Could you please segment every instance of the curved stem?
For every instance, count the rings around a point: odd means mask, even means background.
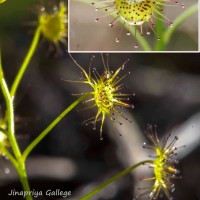
[[[28,65],[29,64],[32,57],[34,53],[36,48],[39,41],[40,36],[41,32],[40,26],[38,26],[35,32],[31,45],[23,62],[19,70],[11,87],[10,94],[10,96],[13,98],[14,97],[19,84]]]
[[[171,37],[173,33],[180,24],[184,21],[190,16],[196,12],[198,11],[198,3],[190,7],[186,10],[178,17],[176,19],[173,25],[173,27],[167,29],[167,30],[164,34],[164,39],[163,37],[165,45],[166,46],[170,40]]]
[[[0,83],[2,92],[5,99],[7,110],[7,115],[8,127],[8,131],[7,135],[9,140],[11,144],[12,149],[15,155],[16,159],[20,158],[21,154],[20,150],[17,144],[16,138],[15,138],[14,121],[14,115],[13,104],[13,100],[10,95],[6,82],[4,78],[1,62],[0,65]]]
[[[13,165],[17,170],[18,164],[16,160],[12,155],[6,148],[1,146],[1,150]]]
[[[140,162],[126,169],[117,175],[113,177],[99,186],[94,189],[90,192],[82,197],[81,196],[81,200],[87,200],[94,196],[94,195],[107,186],[117,180],[123,176],[127,174],[138,167],[147,163],[151,163],[154,161],[150,160],[146,160],[141,162]]]
[[[42,131],[32,142],[25,150],[23,154],[23,160],[25,161],[27,157],[29,154],[40,141],[55,127],[58,123],[60,121],[76,106],[82,101],[89,95],[91,94],[86,94],[82,96],[74,102],[59,115],[56,119],[51,122],[49,126]]]
[[[7,151],[5,149],[6,156],[8,156],[8,157],[18,172],[22,186],[23,186],[24,191],[28,192],[28,194],[26,197],[27,200],[32,200],[32,196],[29,193],[30,189],[26,174],[25,165],[22,159],[21,153],[15,136],[15,129],[14,114],[13,103],[13,99],[10,94],[5,80],[4,77],[1,61],[1,56],[0,59],[0,84],[3,95],[6,103],[7,111],[7,117],[8,129],[7,136],[9,140],[11,147],[15,156],[15,158]]]
[[[144,51],[152,51],[152,49],[148,42],[147,41],[143,35],[142,37],[140,31],[138,31],[136,27],[131,26],[133,27],[130,28],[130,32],[133,37],[135,37],[135,34],[137,35],[137,40],[139,44],[140,44]],[[121,23],[124,24],[124,21],[120,20]],[[135,28],[136,28],[136,32],[135,32]],[[126,27],[128,26],[127,24]]]

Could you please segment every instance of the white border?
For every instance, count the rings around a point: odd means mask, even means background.
[[[197,20],[198,28],[198,50],[196,51],[99,51],[101,50],[97,51],[71,51],[70,48],[70,24],[71,20],[70,19],[70,1],[72,1],[73,0],[68,0],[68,52],[71,53],[200,53],[200,23],[199,25],[200,19],[200,0],[198,0],[198,16]]]

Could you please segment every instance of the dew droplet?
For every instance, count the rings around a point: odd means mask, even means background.
[[[173,184],[172,183],[171,188],[174,188],[176,186]]]
[[[177,160],[173,161],[177,164],[180,162]]]
[[[138,195],[132,200],[137,200],[139,197],[139,195]]]
[[[113,27],[114,26],[113,23],[109,23],[109,27]]]
[[[56,13],[58,12],[58,7],[57,6],[53,6],[53,10],[55,14]]]
[[[101,142],[103,139],[103,137],[100,137]]]
[[[0,154],[4,157],[6,157],[4,153],[2,153]]]
[[[5,174],[9,174],[10,173],[10,169],[9,168],[5,168],[4,170]]]
[[[176,174],[180,173],[180,170],[177,170],[176,168],[175,173]]]
[[[45,7],[41,7],[40,10],[42,12],[46,11],[45,10]]]

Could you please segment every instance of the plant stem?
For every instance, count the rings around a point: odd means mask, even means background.
[[[17,170],[18,164],[16,160],[11,154],[5,147],[1,147],[1,150],[13,165]]]
[[[193,5],[186,10],[178,17],[176,19],[173,25],[173,27],[167,29],[167,30],[164,34],[164,39],[163,37],[165,45],[166,46],[170,40],[173,33],[180,24],[187,19],[189,19],[187,18],[193,14],[198,11],[198,3],[194,5]]]
[[[10,95],[6,82],[4,78],[2,67],[1,63],[0,66],[0,83],[2,92],[5,99],[6,104],[7,108],[7,115],[8,127],[8,131],[7,135],[9,140],[11,144],[12,149],[17,159],[20,158],[21,154],[20,150],[17,144],[16,138],[15,138],[14,121],[14,115],[13,104],[13,100]]]
[[[20,161],[17,169],[20,179],[20,181],[22,185],[25,195],[26,194],[25,198],[27,199],[25,200],[32,200],[32,197],[30,193],[30,189],[27,177],[26,169],[25,168],[25,164],[23,160],[24,159],[21,159],[21,163]]]
[[[19,70],[11,87],[10,94],[11,97],[14,98],[15,94],[20,82],[27,67],[30,62],[31,59],[36,49],[37,45],[38,44],[41,32],[40,26],[38,26],[36,30],[31,44],[26,56],[25,57],[25,58]]]
[[[29,193],[30,189],[26,174],[25,165],[22,159],[21,153],[15,136],[15,129],[14,114],[13,103],[13,99],[10,94],[5,80],[4,77],[1,61],[1,56],[0,59],[0,84],[3,95],[5,99],[7,110],[7,117],[8,129],[7,136],[9,140],[11,147],[15,156],[15,159],[5,148],[5,153],[8,157],[18,172],[20,179],[22,185],[25,192],[28,192],[28,195],[26,197],[27,200],[32,200],[32,196]]]
[[[160,51],[164,49],[165,47],[163,35],[164,31],[164,17],[161,15],[159,15],[159,18],[157,15],[156,20],[156,31],[157,37],[156,36],[155,41],[155,49],[156,51]],[[161,10],[163,9],[163,5],[160,5],[158,9]],[[159,40],[157,39],[159,38],[156,38],[158,37],[161,39]]]
[[[152,49],[148,42],[147,41],[143,35],[142,37],[140,31],[138,31],[136,27],[135,26],[131,26],[130,31],[130,32],[133,37],[137,36],[135,39],[141,46],[142,47],[144,51],[152,51]],[[124,21],[122,20],[120,20],[121,24],[124,24]],[[127,29],[129,25],[127,23],[126,25]],[[135,28],[136,28],[136,32],[135,33]]]
[[[147,160],[140,162],[126,169],[117,175],[113,177],[99,186],[94,189],[90,192],[82,197],[81,196],[81,200],[87,200],[94,196],[94,195],[107,186],[117,180],[123,176],[127,174],[138,167],[144,164],[148,163],[152,163],[154,161],[150,160]]]
[[[52,123],[40,133],[25,150],[23,154],[23,160],[27,160],[26,159],[29,154],[38,143],[53,129],[63,118],[64,117],[75,107],[89,95],[88,93],[86,94],[85,94],[78,99],[74,102],[67,108],[56,118],[51,122]]]

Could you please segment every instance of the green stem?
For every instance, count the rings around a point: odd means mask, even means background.
[[[186,10],[178,17],[176,19],[173,25],[173,27],[167,29],[167,30],[164,34],[164,39],[163,37],[165,45],[166,46],[170,40],[172,35],[178,26],[190,16],[196,12],[198,11],[198,3],[190,7]]]
[[[36,48],[39,41],[40,36],[41,32],[40,26],[38,26],[35,32],[32,42],[25,58],[19,70],[11,87],[10,94],[11,97],[14,97],[19,84],[28,65],[29,64],[32,57],[34,53]]]
[[[17,170],[18,164],[16,160],[7,149],[3,146],[2,148],[1,146],[1,150],[13,165]]]
[[[14,113],[13,104],[13,100],[10,95],[6,82],[4,78],[2,67],[1,63],[0,65],[0,83],[2,92],[5,99],[6,104],[7,108],[7,115],[8,127],[8,131],[7,135],[16,158],[20,158],[21,154],[20,150],[17,144],[16,138],[15,138],[14,121]]]
[[[30,193],[30,187],[28,182],[27,175],[25,167],[25,164],[23,160],[21,158],[21,163],[20,161],[17,169],[20,179],[20,181],[22,185],[25,195],[26,194],[25,198],[27,199],[25,200],[32,200],[32,197]]]
[[[156,30],[157,30],[157,34],[159,38],[159,40],[156,36],[155,39],[155,51],[161,51],[165,49],[165,46],[163,32],[164,32],[163,29],[163,21],[157,21]]]
[[[24,191],[25,191],[29,192],[30,190],[29,184],[27,178],[25,167],[25,165],[22,159],[21,153],[15,136],[15,129],[14,114],[13,103],[13,99],[10,94],[5,80],[4,77],[1,61],[1,56],[0,58],[0,84],[3,95],[5,99],[7,110],[7,117],[8,129],[7,136],[9,140],[11,147],[15,156],[15,158],[7,151],[5,149],[6,156],[8,156],[8,157],[18,172]],[[26,198],[28,200],[32,200],[32,196],[31,195],[27,195]]]
[[[135,38],[140,45],[143,49],[145,51],[152,51],[152,49],[147,41],[143,35],[142,37],[140,31],[138,31],[136,27],[135,26],[131,26],[130,31],[130,32],[133,37],[137,37]],[[120,20],[121,24],[124,24],[124,21],[122,20]],[[126,25],[127,29],[129,25],[127,23]],[[136,32],[135,33],[135,28],[136,28]]]
[[[38,143],[58,124],[59,120],[60,121],[76,106],[88,96],[90,94],[86,94],[82,96],[74,102],[59,115],[56,119],[52,121],[50,125],[39,134],[25,150],[23,154],[23,159],[26,160],[26,159],[29,154]]]
[[[147,160],[140,162],[126,169],[117,175],[113,177],[99,186],[94,189],[90,192],[82,197],[81,196],[81,200],[87,200],[94,196],[94,195],[107,186],[117,180],[123,176],[127,174],[138,167],[144,164],[148,163],[152,163],[154,161],[150,160]]]
[[[156,51],[160,51],[164,49],[165,47],[163,35],[164,33],[164,20],[162,15],[158,15],[160,16],[157,16],[156,21],[156,30],[155,28],[157,36],[161,39],[159,41],[157,37],[156,36],[155,41],[155,49]],[[163,9],[163,5],[160,5],[159,8],[159,10],[162,10]]]

